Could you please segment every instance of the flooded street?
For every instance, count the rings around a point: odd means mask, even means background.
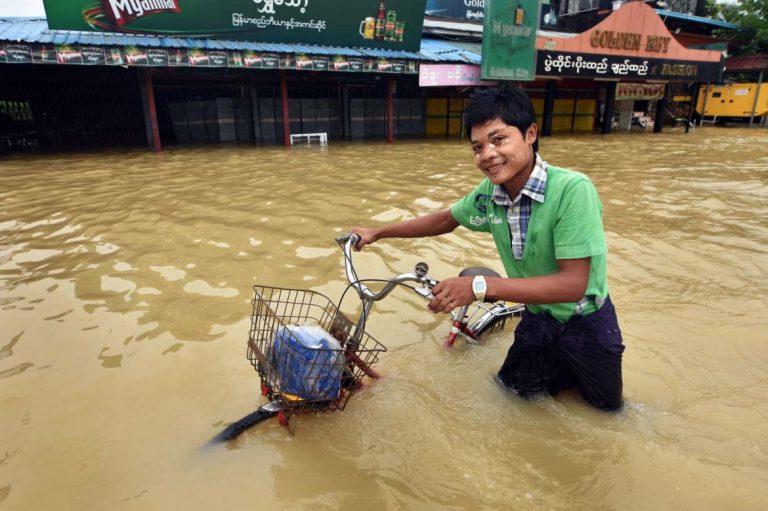
[[[448,317],[431,315],[423,299],[405,288],[376,304],[366,330],[389,348],[377,367],[384,376],[353,397],[344,412],[298,416],[295,437],[272,419],[225,445],[205,446],[224,426],[264,404],[257,375],[245,357],[253,284],[312,289],[338,301],[346,283],[335,237],[355,225],[374,225],[446,208],[480,181],[466,140],[332,144],[327,148],[175,148],[158,155],[142,150],[5,158],[0,168],[0,510],[313,509],[623,509],[765,510],[768,491],[768,130],[701,128],[692,131],[543,138],[540,151],[547,161],[588,173],[601,194],[609,249],[609,284],[624,335],[624,412],[612,415],[592,410],[574,393],[527,402],[503,390],[492,380],[511,342],[511,327],[475,347],[461,342],[448,354],[439,345],[449,328]],[[502,270],[489,236],[462,230],[434,239],[384,240],[355,255],[359,277],[386,278],[426,261],[434,278],[450,277],[466,266],[483,265]]]

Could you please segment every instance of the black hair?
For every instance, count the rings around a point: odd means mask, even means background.
[[[478,89],[469,96],[470,101],[463,114],[463,121],[468,138],[471,138],[471,128],[499,118],[508,125],[517,127],[524,137],[528,128],[536,122],[535,112],[529,97],[521,88],[514,88],[504,85],[497,87]],[[533,150],[538,153],[538,136],[533,144]]]

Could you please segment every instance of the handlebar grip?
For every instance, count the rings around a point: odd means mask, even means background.
[[[356,246],[360,239],[359,235],[355,233],[349,232],[350,233],[345,233],[336,237],[335,240],[337,243],[342,244],[346,243],[347,241],[351,241],[352,247]]]

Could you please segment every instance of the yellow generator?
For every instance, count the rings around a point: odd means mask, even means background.
[[[768,83],[763,84],[758,88],[758,83],[733,83],[722,85],[701,85],[697,102],[696,111],[702,118],[713,117],[722,119],[729,118],[748,118],[753,115],[759,117],[768,115]],[[759,92],[757,103],[755,105],[755,95]],[[754,106],[754,114],[752,110]]]

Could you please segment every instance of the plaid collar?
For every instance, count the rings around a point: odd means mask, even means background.
[[[510,198],[505,188],[501,185],[494,185],[494,190],[492,199],[496,204],[504,206],[509,206],[519,201],[523,194],[540,203],[543,203],[547,177],[546,169],[548,165],[536,152],[536,162],[529,178],[525,185],[518,195],[513,199]]]

